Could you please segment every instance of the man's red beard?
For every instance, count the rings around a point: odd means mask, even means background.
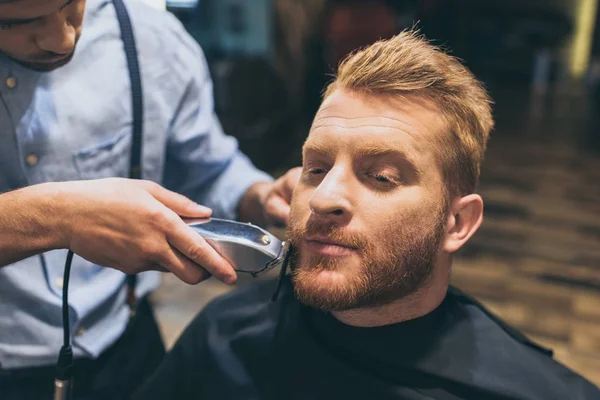
[[[379,306],[412,294],[427,284],[433,272],[438,251],[444,236],[447,206],[439,209],[433,220],[430,215],[411,216],[406,222],[392,221],[375,233],[378,237],[368,238],[359,233],[349,233],[343,228],[310,218],[304,227],[292,215],[288,231],[288,237],[294,249],[291,260],[292,280],[296,296],[300,302],[323,311],[338,311],[358,308]],[[345,271],[346,266],[344,258],[320,256],[300,251],[307,237],[316,234],[323,235],[349,247],[357,248],[356,253],[360,259],[360,267]],[[325,285],[318,275],[323,271],[334,271],[344,275],[343,284],[330,283]]]

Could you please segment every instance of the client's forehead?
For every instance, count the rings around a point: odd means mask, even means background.
[[[324,101],[314,120],[306,145],[333,141],[333,135],[339,134],[335,139],[351,143],[353,148],[391,145],[397,145],[416,152],[427,152],[432,149],[431,143],[441,128],[442,124],[437,111],[433,106],[422,101],[410,99],[392,99],[388,97],[358,94],[350,92],[337,90]],[[330,148],[337,143],[329,143]]]

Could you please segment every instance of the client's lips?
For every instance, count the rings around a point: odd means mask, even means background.
[[[348,245],[331,239],[326,236],[317,235],[313,235],[306,238],[307,249],[312,252],[321,255],[325,256],[336,257],[348,255],[352,254],[356,252],[357,248]]]

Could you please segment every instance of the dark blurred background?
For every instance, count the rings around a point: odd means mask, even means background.
[[[228,133],[237,137],[243,150],[262,168],[275,169],[299,163],[298,148],[304,139],[311,120],[320,102],[320,93],[341,59],[353,50],[416,25],[430,39],[461,59],[485,83],[496,101],[496,116],[500,130],[507,124],[528,120],[531,106],[541,113],[557,94],[569,97],[589,94],[590,105],[599,91],[600,32],[596,27],[598,23],[598,0],[247,0],[183,0],[167,2],[169,10],[177,15],[204,49],[213,74],[217,111]],[[600,147],[600,141],[596,132],[580,131],[578,142]],[[557,107],[582,112],[570,100],[568,104]]]
[[[462,60],[485,83],[495,102],[494,113],[497,125],[490,140],[479,190],[485,201],[485,223],[454,264],[453,283],[485,303],[492,310],[536,340],[554,349],[558,359],[600,386],[600,50],[599,0],[183,0],[166,2],[167,9],[177,16],[205,51],[213,78],[217,112],[226,132],[238,138],[241,148],[259,167],[277,175],[301,163],[300,150],[320,101],[320,95],[340,60],[351,51],[416,25],[428,38]],[[211,281],[194,288],[183,288],[168,276],[155,298],[166,340],[171,343],[191,316],[214,296],[230,289]]]

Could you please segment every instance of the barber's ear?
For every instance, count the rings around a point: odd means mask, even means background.
[[[447,253],[453,253],[460,249],[478,229],[481,224],[483,215],[483,200],[478,194],[471,194],[466,196],[454,199],[450,207],[450,212],[448,220],[445,239],[443,247],[443,251]]]

